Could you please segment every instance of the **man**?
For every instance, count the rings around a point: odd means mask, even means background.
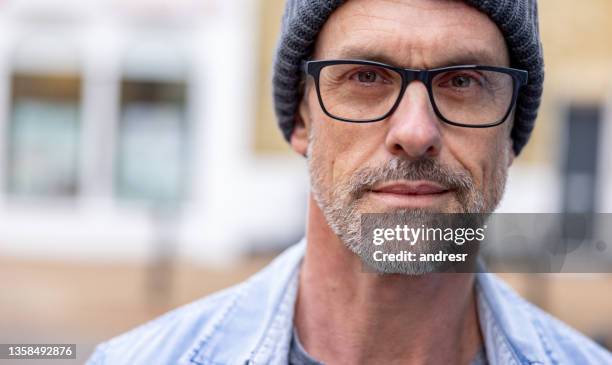
[[[396,217],[428,223],[427,212],[460,213],[492,213],[502,197],[508,167],[527,141],[535,120],[543,85],[543,66],[535,2],[528,0],[449,1],[445,0],[288,0],[275,66],[275,100],[280,126],[294,151],[307,157],[311,186],[305,239],[285,252],[269,266],[244,283],[184,307],[99,346],[89,364],[583,364],[611,364],[612,358],[606,350],[519,298],[492,274],[438,273],[440,266],[407,262],[380,262],[372,259],[371,248],[358,238],[362,213],[396,213]],[[422,252],[432,252],[432,247],[422,245]],[[365,264],[377,273],[368,273]]]

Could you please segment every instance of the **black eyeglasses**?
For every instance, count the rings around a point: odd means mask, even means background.
[[[358,60],[321,60],[303,62],[303,71],[314,78],[318,99],[322,109],[329,117],[345,122],[364,123],[380,121],[390,116],[398,106],[407,87],[412,81],[418,80],[425,83],[434,112],[442,121],[456,126],[478,128],[491,127],[504,123],[516,102],[520,87],[527,82],[528,72],[511,68],[473,65],[455,66],[425,70],[404,69],[377,62]]]

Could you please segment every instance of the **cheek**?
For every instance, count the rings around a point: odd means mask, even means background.
[[[445,144],[452,155],[471,175],[477,188],[483,192],[493,185],[500,173],[506,170],[508,162],[508,138],[503,129],[471,129],[465,128],[456,134],[450,135],[446,139]]]
[[[356,170],[369,165],[369,160],[373,157],[376,150],[380,148],[384,139],[384,131],[374,123],[366,124],[347,123],[335,120],[324,114],[317,104],[311,106],[311,123],[313,143],[313,155],[325,173],[324,179],[327,186],[335,186],[346,182]]]
[[[481,163],[482,169],[482,176],[483,185],[481,188],[489,205],[486,209],[494,210],[502,197],[505,186],[509,155],[508,143],[508,139],[504,134],[500,133],[494,137],[490,138],[491,143],[487,143],[487,147]]]

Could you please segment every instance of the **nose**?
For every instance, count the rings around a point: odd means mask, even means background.
[[[385,141],[385,145],[389,152],[395,155],[415,160],[429,157],[429,158],[437,156],[440,151],[442,142],[441,131],[441,123],[439,123],[431,105],[426,87],[421,81],[412,81],[407,87],[401,101],[394,113],[390,116],[388,121],[390,125]]]

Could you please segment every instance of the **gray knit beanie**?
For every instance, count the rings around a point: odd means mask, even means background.
[[[488,15],[498,26],[505,38],[511,58],[511,67],[523,69],[529,72],[528,83],[521,89],[516,106],[515,121],[512,132],[513,148],[517,156],[527,142],[533,129],[543,90],[544,73],[543,56],[538,27],[537,0],[464,0],[469,4]],[[287,141],[289,141],[294,127],[294,120],[299,102],[299,83],[301,79],[301,62],[310,56],[316,37],[331,13],[346,0],[286,0],[286,7],[282,22],[281,32],[274,62],[273,87],[275,109],[279,125]]]

